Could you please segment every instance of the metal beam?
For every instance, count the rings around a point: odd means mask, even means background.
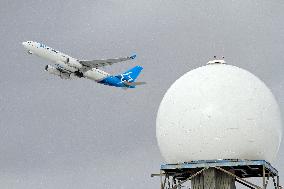
[[[239,183],[251,189],[255,189],[255,187],[253,187],[240,180],[236,178],[235,180]]]
[[[247,184],[252,186],[258,189],[262,189],[262,188],[250,182],[243,179],[228,171],[224,169],[219,167],[215,167],[215,168],[224,172],[231,176],[234,176],[232,177],[239,179],[237,180],[241,180],[241,181],[246,183]]]
[[[206,167],[201,170],[197,172],[188,178],[186,180],[182,181],[174,187],[171,189],[176,189],[182,185],[184,183],[190,180],[196,176],[200,174],[209,168],[210,167]]]

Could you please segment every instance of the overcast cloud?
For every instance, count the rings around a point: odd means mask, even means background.
[[[83,0],[79,1],[67,0],[45,0],[15,1],[1,0],[0,5],[1,66],[0,71],[0,188],[19,189],[43,189],[112,188],[159,188],[159,181],[150,177],[150,173],[157,172],[162,161],[155,137],[155,119],[159,104],[165,92],[174,81],[188,71],[203,65],[214,55],[225,56],[228,63],[248,70],[263,80],[275,95],[284,113],[284,63],[284,2],[279,0],[265,1],[230,0],[194,1],[170,0],[166,1],[156,0],[149,1],[137,0]],[[35,56],[28,56],[20,42],[30,40],[41,42],[77,58],[92,59],[115,57],[137,53],[136,61],[123,63],[105,68],[110,73],[120,73],[137,64],[145,68],[139,79],[149,83],[134,90],[122,90],[118,88],[107,87],[85,79],[70,81],[61,79],[44,72],[44,66],[50,63]],[[282,144],[277,160],[273,165],[280,171],[280,176],[284,176],[284,148]]]

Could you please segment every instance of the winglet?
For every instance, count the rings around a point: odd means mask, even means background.
[[[137,55],[135,54],[129,57],[131,59],[135,59]]]

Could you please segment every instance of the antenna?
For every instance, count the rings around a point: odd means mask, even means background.
[[[214,59],[207,62],[207,65],[212,64],[226,64],[226,61],[224,60],[224,56],[222,56],[222,59],[217,59],[216,55],[215,57],[214,55]]]

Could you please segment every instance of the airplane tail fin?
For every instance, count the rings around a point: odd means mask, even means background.
[[[117,77],[122,81],[120,82],[125,82],[130,83],[135,82],[135,81],[141,72],[143,68],[140,66],[136,66],[131,69],[127,71],[122,74],[115,76]]]

